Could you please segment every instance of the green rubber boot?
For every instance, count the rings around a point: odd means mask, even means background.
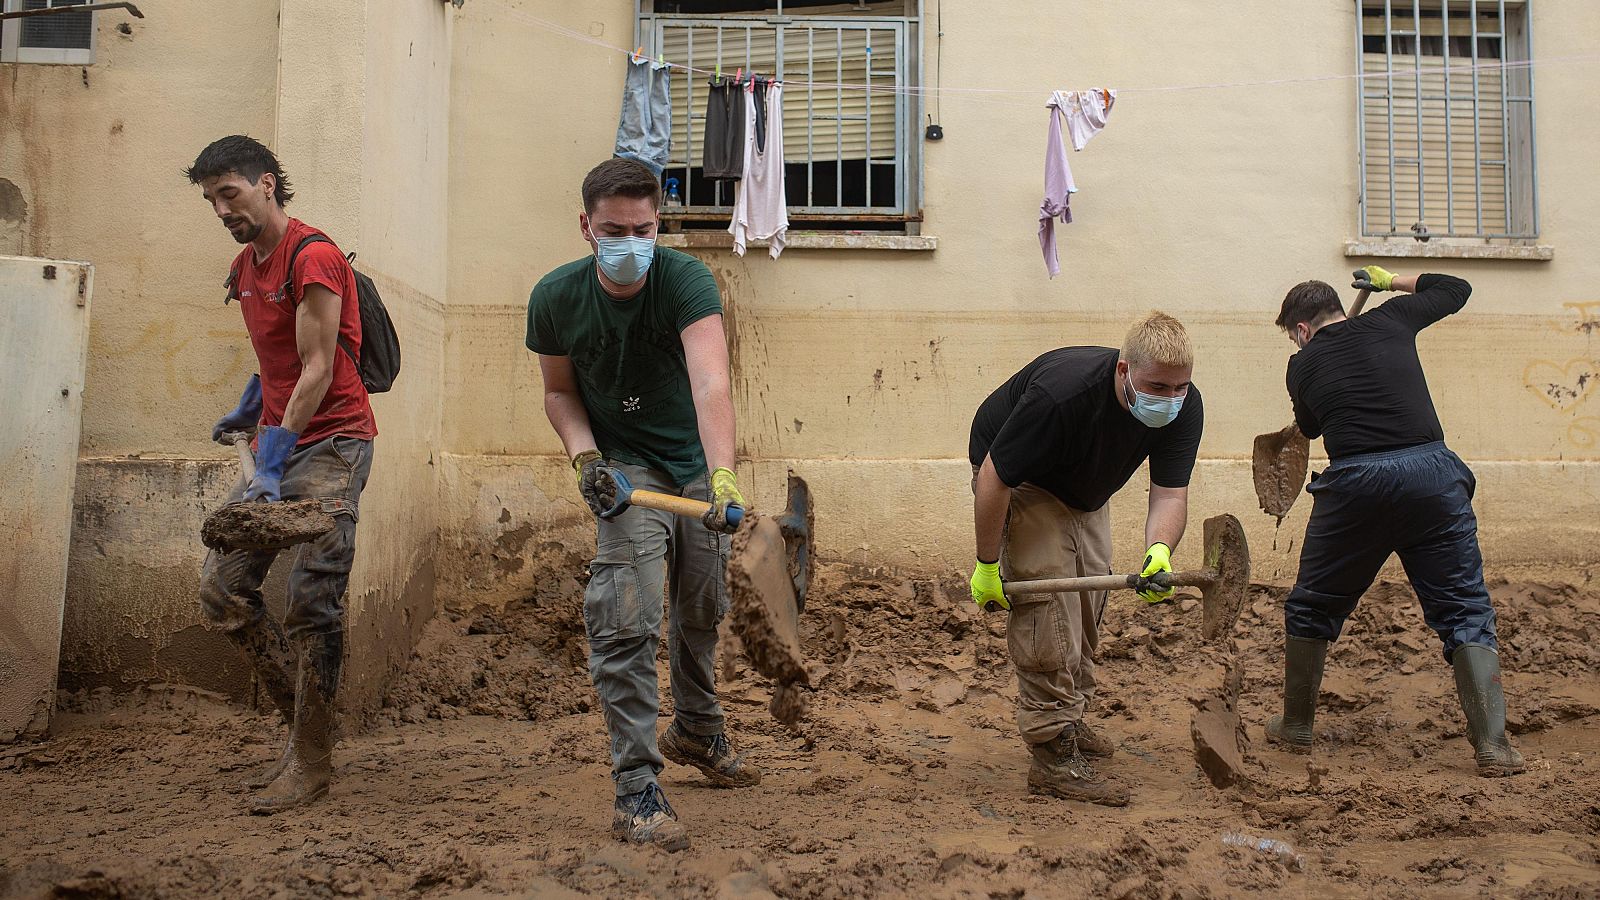
[[[1283,715],[1270,718],[1265,729],[1268,741],[1283,745],[1292,752],[1309,753],[1314,741],[1314,717],[1326,656],[1330,643],[1324,640],[1285,636],[1285,670]]]
[[[1468,724],[1468,737],[1474,748],[1478,774],[1487,777],[1498,777],[1518,774],[1526,770],[1522,756],[1511,744],[1505,733],[1506,707],[1503,691],[1498,652],[1484,646],[1470,644],[1459,647],[1453,655],[1452,661],[1459,698]]]

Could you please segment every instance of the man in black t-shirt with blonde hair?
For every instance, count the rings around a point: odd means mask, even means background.
[[[1188,486],[1204,424],[1200,391],[1191,384],[1193,349],[1181,322],[1154,311],[1131,326],[1122,348],[1070,347],[1044,353],[1007,381],[980,406],[972,427],[968,454],[974,470],[976,565],[970,582],[972,598],[984,610],[1008,609],[1007,646],[1019,681],[1018,727],[1034,758],[1028,779],[1031,792],[1113,806],[1128,803],[1128,790],[1098,774],[1085,758],[1110,756],[1115,744],[1089,727],[1082,717],[1095,689],[1093,656],[1106,597],[1105,592],[1005,596],[1002,580],[1024,580],[1109,574],[1112,570],[1109,501],[1148,458],[1151,478],[1142,575],[1171,571],[1170,556],[1186,529]],[[1172,592],[1152,589],[1140,595],[1152,603],[1171,597]]]

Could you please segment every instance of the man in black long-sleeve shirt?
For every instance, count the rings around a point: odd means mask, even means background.
[[[1472,289],[1466,281],[1446,275],[1398,276],[1371,265],[1358,273],[1357,288],[1411,291],[1358,318],[1347,319],[1335,289],[1319,281],[1304,282],[1288,292],[1276,323],[1300,349],[1288,363],[1287,382],[1297,425],[1308,438],[1323,437],[1332,464],[1312,479],[1313,508],[1303,545],[1297,582],[1285,602],[1286,643],[1284,714],[1268,722],[1268,739],[1304,752],[1312,745],[1315,705],[1327,650],[1390,554],[1398,553],[1423,609],[1425,621],[1442,639],[1445,657],[1452,665],[1480,775],[1508,775],[1523,771],[1522,758],[1507,740],[1493,609],[1484,582],[1472,499],[1476,482],[1469,468],[1446,445],[1416,350],[1417,332],[1464,307]]]

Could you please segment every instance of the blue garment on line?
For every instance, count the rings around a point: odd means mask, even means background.
[[[615,147],[614,156],[638,161],[649,167],[656,176],[660,176],[668,161],[672,117],[669,87],[669,71],[665,65],[642,57],[632,60],[627,70]]]

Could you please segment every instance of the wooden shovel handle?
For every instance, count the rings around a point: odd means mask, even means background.
[[[239,458],[243,483],[247,485],[254,478],[255,470],[255,462],[254,457],[249,447],[250,435],[244,432],[234,434],[232,440]]]
[[[1361,290],[1356,299],[1352,304],[1347,318],[1354,318],[1360,314],[1371,293],[1369,290]]]
[[[1137,586],[1139,575],[1107,575],[1050,579],[1003,583],[1003,592],[1008,595],[1021,595],[1045,593],[1059,593],[1130,589]],[[1174,587],[1188,586],[1209,587],[1216,579],[1216,574],[1210,570],[1174,573],[1166,583]]]
[[[639,489],[634,489],[629,497],[629,502],[634,505],[694,518],[702,518],[711,508],[711,503],[681,496]]]

